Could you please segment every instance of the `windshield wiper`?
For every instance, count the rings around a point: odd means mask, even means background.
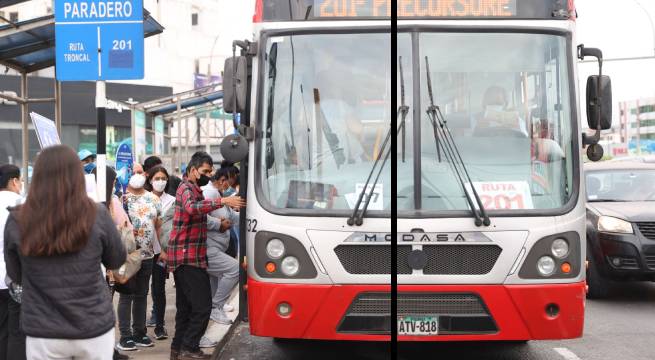
[[[382,156],[377,157],[369,174],[361,193],[358,198],[353,211],[347,222],[349,226],[356,225],[361,226],[363,223],[363,219],[366,213],[378,181],[384,167],[391,153],[391,147],[387,148],[391,134],[391,125],[379,152],[380,155],[384,154],[384,160],[378,171],[375,179],[367,196],[361,213],[359,213],[359,208],[363,200],[371,179]],[[401,104],[398,108],[396,122],[400,116],[401,121],[397,129],[397,135],[403,132],[402,147],[402,156],[403,162],[405,157],[405,127],[406,117],[409,111],[409,107],[405,104],[405,95],[404,80],[402,64],[402,57],[399,57],[399,66],[401,86]]]
[[[438,160],[441,160],[440,151],[441,149],[447,158],[460,184],[475,219],[475,226],[490,226],[490,220],[464,163],[458,148],[444,118],[439,106],[436,106],[434,102],[428,57],[425,56],[428,93],[430,101],[430,105],[426,111],[429,119],[432,125],[437,149]],[[477,210],[470,195],[466,188],[465,179],[470,185],[471,191],[478,206]]]
[[[387,149],[391,134],[391,127],[390,127],[381,148],[379,155],[376,159],[356,203],[352,214],[347,221],[348,226],[356,225],[360,227],[363,223],[363,219],[375,190],[377,183],[391,152],[391,147]],[[368,188],[373,175],[376,169],[377,168],[377,174],[369,192],[366,197],[366,201],[362,210],[361,214],[359,214],[359,208],[363,200]],[[379,168],[377,167],[384,153],[384,160]]]

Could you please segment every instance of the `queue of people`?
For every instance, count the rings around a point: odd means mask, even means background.
[[[97,174],[93,154],[76,152],[64,145],[45,148],[37,157],[28,195],[23,197],[21,170],[12,165],[0,166],[0,244],[5,254],[0,261],[0,359],[47,359],[53,356],[63,359],[127,359],[116,350],[128,351],[155,346],[155,341],[168,338],[164,317],[166,306],[166,282],[172,272],[175,283],[176,299],[175,331],[171,346],[171,360],[208,359],[200,347],[215,347],[216,343],[203,336],[211,320],[221,324],[231,324],[226,312],[235,310],[226,303],[238,280],[238,261],[225,253],[238,245],[233,229],[238,222],[238,211],[246,204],[239,195],[234,182],[238,177],[238,168],[226,163],[214,172],[214,161],[208,153],[200,152],[193,155],[182,179],[169,174],[159,158],[153,156],[134,166],[125,192],[116,192],[117,172],[109,166],[106,171],[107,201],[103,204],[95,204],[86,192],[85,174]],[[147,298],[149,291],[152,297],[152,311],[147,320]],[[114,291],[119,293],[117,309],[113,309],[112,299]],[[154,340],[148,335],[147,327],[154,327]],[[120,337],[115,339],[116,318]]]

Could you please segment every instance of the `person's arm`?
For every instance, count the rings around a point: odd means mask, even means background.
[[[223,219],[208,215],[207,218],[207,230],[211,231],[224,232],[225,230],[221,228]]]
[[[165,253],[168,247],[168,243],[170,238],[170,233],[172,229],[172,220],[174,215],[175,209],[175,206],[169,207],[165,214],[164,213],[161,229],[162,236],[158,238],[162,249],[162,253]]]
[[[127,255],[125,247],[122,242],[121,237],[116,227],[107,210],[103,207],[98,208],[99,213],[97,214],[98,222],[102,231],[101,233],[103,246],[102,263],[107,269],[112,270],[120,268],[125,262]]]
[[[4,231],[4,255],[7,275],[15,284],[21,284],[22,278],[22,272],[18,246],[19,240],[17,237],[19,233],[19,226],[12,213],[7,220]],[[3,281],[6,279],[0,279]]]
[[[212,211],[222,206],[222,202],[220,198],[216,199],[209,199],[205,200],[197,201],[194,197],[193,191],[186,185],[181,194],[180,194],[182,207],[188,214],[193,215],[201,215],[208,214]]]
[[[157,238],[157,240],[160,244],[162,243],[158,240],[161,238],[162,233],[162,216],[163,218],[162,209],[162,204],[159,198],[157,198],[155,202],[156,213],[157,213],[155,221],[155,230]]]
[[[232,209],[229,209],[227,210],[228,214],[228,218],[232,223],[233,224],[238,224],[240,220],[240,212],[236,211]]]

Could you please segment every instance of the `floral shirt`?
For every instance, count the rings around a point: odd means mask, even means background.
[[[141,195],[132,194],[128,192],[125,196],[129,217],[135,231],[135,239],[142,252],[142,258],[149,259],[154,257],[154,243],[157,239],[156,229],[155,225],[158,219],[161,219],[162,213],[161,201],[158,197],[150,192],[146,192]]]

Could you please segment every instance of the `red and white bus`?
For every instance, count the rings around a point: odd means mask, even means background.
[[[401,341],[573,339],[582,335],[585,294],[584,272],[585,224],[581,148],[589,144],[589,158],[598,158],[598,135],[611,118],[609,80],[601,75],[590,78],[587,85],[589,127],[597,130],[595,136],[582,136],[575,60],[588,55],[603,58],[599,50],[575,46],[575,11],[572,2],[557,0],[424,0],[398,1],[395,10],[389,0],[258,0],[252,41],[234,42],[241,55],[227,60],[224,75],[224,108],[241,114],[240,133],[221,144],[224,158],[242,160],[243,184],[249,202],[241,226],[246,269],[242,281],[252,335],[267,337],[348,340],[390,340],[392,329]],[[392,312],[391,279],[397,274],[397,312]],[[395,148],[397,173],[391,175],[390,149]],[[391,34],[392,11],[398,15],[398,33]],[[392,57],[392,37],[397,41],[397,58]],[[397,219],[397,232],[392,232],[392,217]],[[398,108],[391,108],[396,95]]]
[[[241,171],[247,171],[247,218],[242,227],[246,238],[248,319],[252,335],[278,338],[390,340],[391,226],[392,181],[390,161],[392,104],[394,75],[391,53],[391,1],[318,1],[258,0],[254,20],[254,40],[237,42],[241,56],[226,62],[223,101],[226,112],[236,108],[241,114],[243,138],[232,138],[223,144],[235,143],[231,150],[243,155],[241,146],[247,143],[248,159]],[[371,291],[385,294],[379,302],[384,312],[364,324],[358,315],[370,305],[357,300]],[[361,194],[368,188],[366,199]]]
[[[585,203],[581,148],[589,144],[589,158],[599,159],[597,140],[601,129],[608,129],[612,118],[609,79],[601,74],[587,79],[588,125],[597,132],[594,136],[582,135],[576,61],[586,56],[597,56],[602,71],[602,52],[576,44],[576,12],[573,1],[549,0],[426,1],[398,1],[397,55],[404,74],[398,73],[398,99],[405,98],[404,130],[398,139],[397,173],[398,289],[398,340],[403,341],[531,340],[576,338],[582,336],[585,304]]]

